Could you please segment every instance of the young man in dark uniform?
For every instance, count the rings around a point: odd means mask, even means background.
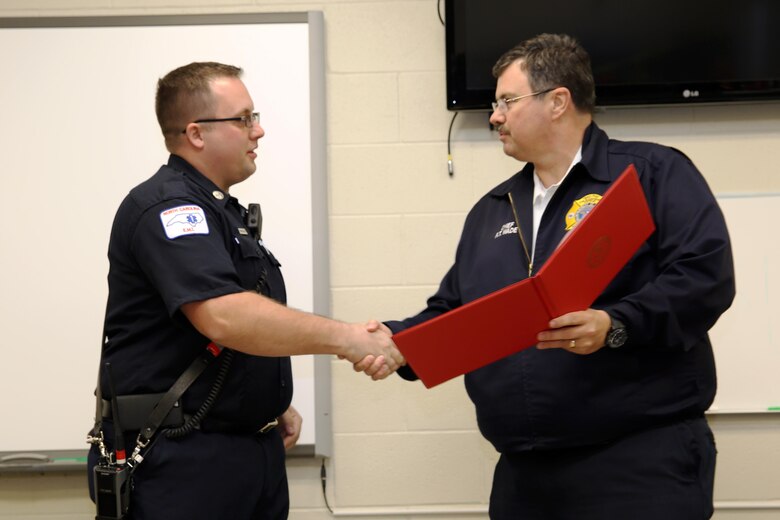
[[[156,111],[171,158],[153,177],[133,189],[121,204],[114,221],[109,248],[109,288],[102,362],[112,364],[116,395],[125,396],[164,393],[211,342],[228,349],[199,376],[181,399],[185,415],[196,414],[219,378],[222,392],[196,427],[172,438],[159,432],[146,449],[134,472],[130,511],[132,519],[286,519],[288,496],[283,452],[298,439],[302,420],[290,405],[293,389],[289,355],[303,354],[335,354],[354,363],[371,354],[371,374],[375,379],[387,376],[405,361],[385,332],[369,332],[367,324],[346,324],[287,308],[285,288],[279,263],[247,224],[247,211],[228,191],[255,172],[256,146],[264,134],[239,68],[216,63],[193,63],[170,72],[158,82]],[[111,449],[112,423],[105,412],[102,424],[106,442]],[[127,454],[132,453],[138,431],[126,432]],[[90,477],[99,454],[94,447],[90,455]],[[105,377],[101,377],[101,395],[111,395]],[[233,357],[226,368],[226,351]]]
[[[491,118],[506,154],[526,163],[523,169],[480,199],[467,217],[454,264],[424,310],[413,318],[386,324],[395,332],[425,321],[537,273],[567,233],[629,164],[635,164],[657,229],[591,308],[555,318],[538,338],[538,346],[510,356],[464,376],[467,391],[475,406],[480,430],[501,454],[495,471],[489,511],[492,519],[557,520],[580,519],[691,520],[711,517],[715,456],[714,440],[703,414],[715,396],[716,382],[712,349],[707,332],[731,303],[735,292],[730,243],[723,216],[706,182],[688,158],[679,151],[656,144],[612,141],[592,120],[595,96],[589,57],[577,42],[564,35],[540,35],[507,52],[495,65],[496,100]],[[416,377],[407,366],[398,373],[409,380]]]

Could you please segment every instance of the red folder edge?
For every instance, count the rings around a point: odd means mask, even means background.
[[[634,165],[630,164],[604,194],[602,199],[564,239],[565,243],[561,244],[533,277],[552,318],[571,312],[588,308],[609,284],[651,234],[656,229]],[[579,287],[579,291],[572,291],[570,287]]]
[[[651,234],[655,227],[635,169],[632,163],[606,191],[599,202],[568,235],[536,275],[501,289],[394,335],[393,340],[424,385],[429,388],[535,345],[537,334],[546,328],[550,320],[565,313],[588,308]],[[578,262],[592,263],[600,276],[581,276],[589,274],[587,270],[574,271],[571,266]],[[604,252],[604,236],[610,240],[610,247]],[[572,291],[573,283],[588,286]],[[613,236],[621,241],[617,248]],[[574,255],[578,248],[585,254]],[[621,196],[611,194],[626,191]],[[487,343],[488,348],[478,348]]]

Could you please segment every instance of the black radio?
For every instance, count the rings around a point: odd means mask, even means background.
[[[124,519],[128,511],[131,485],[130,473],[131,469],[128,465],[104,464],[98,464],[93,469],[94,479],[93,484],[97,515],[95,520]]]

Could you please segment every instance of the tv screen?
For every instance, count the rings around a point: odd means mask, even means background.
[[[541,33],[566,33],[577,38],[590,55],[596,86],[596,103],[600,106],[711,103],[780,99],[780,0],[620,0],[562,0],[552,3],[516,0],[445,0],[448,110],[489,110],[495,95],[495,81],[491,72],[492,66],[503,53],[520,42]]]

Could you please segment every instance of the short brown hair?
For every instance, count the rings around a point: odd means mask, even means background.
[[[214,102],[210,84],[212,80],[225,77],[232,77],[239,78],[243,72],[241,68],[214,62],[194,62],[171,71],[158,81],[155,104],[156,116],[168,146],[192,120],[204,117],[213,117],[212,113]]]
[[[519,60],[521,69],[527,75],[530,87],[535,91],[558,87],[565,87],[570,91],[573,103],[582,112],[593,113],[595,105],[595,89],[589,55],[576,39],[564,34],[541,34],[519,44],[501,56],[494,66],[492,71],[495,78],[499,77],[508,67]]]

